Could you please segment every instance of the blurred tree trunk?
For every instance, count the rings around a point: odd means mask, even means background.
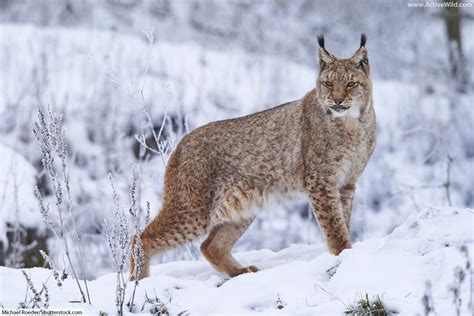
[[[459,6],[445,8],[444,16],[448,40],[449,59],[451,70],[451,75],[455,82],[456,88],[459,92],[466,92],[468,81],[467,65],[462,49],[462,44],[461,29],[462,17]],[[454,4],[459,4],[458,0],[454,0]]]

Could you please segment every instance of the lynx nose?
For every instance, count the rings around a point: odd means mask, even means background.
[[[334,101],[336,105],[337,106],[341,106],[342,102],[342,100],[334,100]]]

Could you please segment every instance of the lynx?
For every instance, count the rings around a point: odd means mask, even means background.
[[[169,159],[165,173],[162,209],[141,234],[145,264],[139,278],[149,276],[149,262],[154,255],[208,234],[200,248],[203,255],[215,269],[232,277],[245,273],[259,271],[254,265],[244,267],[231,255],[231,250],[239,237],[245,232],[267,200],[275,196],[282,196],[294,192],[305,193],[311,204],[313,212],[319,223],[330,252],[336,256],[343,250],[351,247],[349,231],[352,203],[356,182],[364,169],[374,149],[375,143],[375,116],[372,100],[372,89],[365,34],[362,34],[359,48],[350,59],[338,59],[324,48],[324,37],[318,37],[320,70],[315,89],[311,90],[301,99],[244,117],[214,122],[198,128],[183,138]],[[131,259],[131,272],[135,267]]]

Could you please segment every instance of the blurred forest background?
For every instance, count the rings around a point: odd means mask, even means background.
[[[73,211],[64,218],[66,227],[75,222],[87,259],[87,277],[92,278],[112,270],[112,258],[106,242],[104,221],[113,221],[115,209],[109,173],[113,179],[122,206],[128,210],[133,168],[137,178],[137,204],[143,210],[150,201],[152,216],[159,212],[165,162],[174,145],[189,131],[207,122],[244,115],[300,98],[315,85],[318,68],[316,35],[325,34],[328,51],[339,57],[349,57],[358,47],[360,33],[367,33],[377,119],[378,139],[376,150],[356,190],[351,231],[354,240],[385,235],[412,213],[427,205],[448,205],[473,208],[474,170],[473,104],[474,8],[410,7],[409,1],[230,0],[187,1],[183,0],[0,0],[0,264],[13,267],[44,266],[44,262],[37,250],[44,249],[58,262],[65,261],[59,243],[44,222],[34,190],[36,185],[51,210],[49,214],[52,223],[58,225],[53,185],[43,169],[41,150],[31,130],[39,108],[62,114],[68,152],[67,161]],[[323,239],[306,201],[291,201],[282,205],[273,205],[263,212],[236,246],[236,250],[268,249],[279,250],[293,243],[322,243]],[[199,243],[162,255],[156,261],[197,260]],[[71,234],[67,236],[73,245],[78,240]]]

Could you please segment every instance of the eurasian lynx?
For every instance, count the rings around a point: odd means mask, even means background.
[[[344,249],[352,247],[349,236],[349,224],[356,181],[364,169],[375,147],[375,115],[372,102],[372,87],[369,75],[368,51],[365,47],[366,37],[362,34],[360,47],[350,59],[338,59],[325,50],[323,37],[318,37],[319,47],[320,72],[316,82],[316,88],[308,92],[302,99],[284,104],[268,110],[238,118],[214,122],[198,128],[183,138],[169,159],[164,180],[164,193],[162,209],[141,235],[144,252],[145,266],[139,278],[149,276],[149,260],[158,253],[193,240],[208,233],[208,238],[201,244],[201,252],[215,269],[232,277],[243,273],[259,271],[256,266],[242,267],[231,254],[231,249],[238,238],[246,231],[261,207],[270,196],[294,192],[303,192],[307,195],[331,253],[337,255]]]

